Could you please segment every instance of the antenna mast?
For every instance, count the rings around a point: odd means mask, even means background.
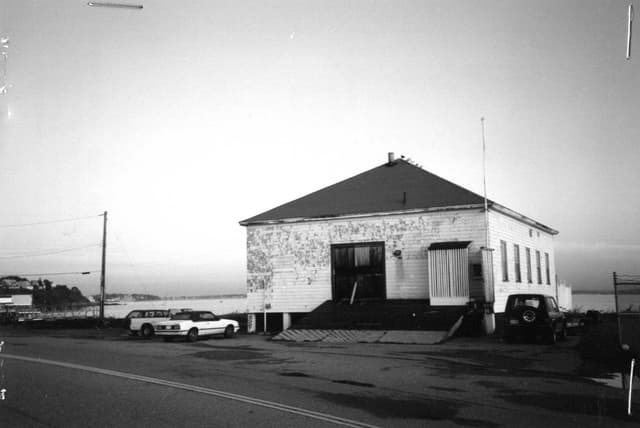
[[[490,249],[489,232],[488,206],[487,196],[486,183],[486,149],[485,136],[484,117],[481,117],[482,137],[483,163],[483,185],[484,201],[485,223],[485,247]]]
[[[628,10],[628,22],[627,41],[626,58],[628,61],[631,57],[631,46],[632,28],[633,14],[634,16],[633,5],[629,3]]]

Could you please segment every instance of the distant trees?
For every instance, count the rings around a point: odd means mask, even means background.
[[[34,287],[33,296],[33,304],[37,306],[65,306],[90,303],[89,301],[76,286],[69,289],[68,285],[53,285],[51,281],[45,279],[42,282],[45,288],[39,287]]]

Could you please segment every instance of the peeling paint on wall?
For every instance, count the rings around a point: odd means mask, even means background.
[[[331,220],[262,226],[247,226],[247,286],[249,311],[262,311],[266,302],[270,302],[272,312],[304,312],[331,298],[331,244],[384,241],[388,298],[428,298],[427,248],[431,243],[450,240],[471,240],[470,261],[480,260],[479,248],[484,236],[484,215],[478,211],[452,212],[375,217],[353,220],[335,219]],[[401,250],[402,257],[398,258],[393,255],[394,250]]]

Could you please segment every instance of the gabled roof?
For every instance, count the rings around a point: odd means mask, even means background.
[[[397,159],[277,207],[240,222],[241,225],[266,224],[287,221],[298,221],[356,215],[409,212],[413,211],[461,208],[483,208],[484,198],[477,194],[427,171],[403,159]],[[558,233],[528,218],[527,221],[549,231]],[[511,214],[521,219],[525,217],[509,210]],[[494,208],[499,207],[490,200],[490,205]]]

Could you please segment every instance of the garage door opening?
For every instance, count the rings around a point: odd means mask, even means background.
[[[334,301],[370,298],[386,299],[385,259],[384,242],[375,242],[373,243],[340,244],[331,246],[332,280],[332,297]]]

